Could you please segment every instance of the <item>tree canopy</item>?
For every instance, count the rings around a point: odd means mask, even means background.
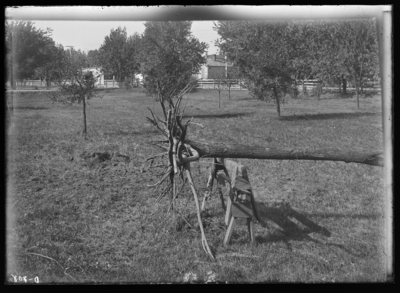
[[[207,47],[206,43],[200,41],[192,36],[191,31],[191,21],[186,21],[172,22],[174,21],[162,22],[151,21],[145,23],[145,31],[142,37],[142,47],[140,56],[141,72],[144,77],[144,85],[148,94],[153,96],[159,94],[167,99],[172,98],[182,89],[186,86],[193,74],[197,74],[201,70],[201,65],[205,63],[207,59],[203,56]]]
[[[89,67],[100,67],[101,65],[101,63],[99,57],[99,52],[96,48],[96,50],[89,50],[87,54],[87,59]]]
[[[220,47],[227,55],[228,59],[234,62],[239,69],[241,75],[246,79],[250,91],[257,99],[268,100],[271,98],[276,102],[277,106],[278,115],[280,115],[280,105],[282,101],[281,93],[286,93],[290,88],[295,71],[292,60],[294,55],[295,50],[292,46],[287,22],[267,21],[222,21],[215,25],[215,28],[221,37],[217,43]]]
[[[269,91],[279,106],[279,96],[275,92],[284,94],[290,87],[294,80],[307,79],[311,77],[323,80],[325,84],[340,83],[343,78],[348,78],[353,81],[356,88],[358,104],[358,90],[363,79],[377,77],[379,71],[377,38],[373,19],[351,19],[347,20],[289,21],[219,21],[214,28],[220,36],[216,43],[238,67],[240,72],[250,86],[251,94],[260,99],[267,99]]]
[[[106,36],[103,43],[100,47],[97,54],[96,52],[91,53],[91,57],[96,56],[96,61],[100,63],[104,70],[106,75],[110,75],[115,76],[118,82],[122,82],[125,78],[137,73],[139,70],[137,59],[138,52],[140,48],[140,37],[138,34],[128,37],[127,35],[126,28],[118,27],[116,30],[112,29],[109,36]]]
[[[39,78],[42,80],[46,80],[48,87],[50,84],[50,82],[58,80],[63,77],[68,66],[68,58],[64,49],[62,45],[55,46],[51,45],[46,48],[46,53],[49,57],[48,61],[43,64],[35,69],[35,74],[34,76]]]
[[[21,80],[31,78],[38,74],[42,77],[50,79],[56,70],[61,65],[63,58],[61,53],[63,49],[61,46],[57,46],[51,37],[51,29],[41,30],[34,27],[34,23],[30,21],[12,21],[10,22],[6,22],[6,49],[8,74],[7,75],[10,80],[11,69],[13,69],[15,78]]]

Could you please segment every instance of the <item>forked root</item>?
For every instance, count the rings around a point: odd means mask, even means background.
[[[191,174],[190,169],[190,163],[185,163],[184,167],[185,169],[186,175],[188,179],[192,192],[193,193],[196,205],[197,215],[202,237],[202,245],[205,252],[215,261],[215,257],[209,246],[205,235],[201,217],[201,213],[197,194]]]

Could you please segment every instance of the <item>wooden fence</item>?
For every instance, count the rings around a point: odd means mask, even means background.
[[[46,87],[46,81],[38,80],[24,80],[22,81],[17,81],[16,84],[17,87]],[[115,80],[104,80],[104,84],[102,85],[97,86],[99,87],[114,88],[118,88],[120,83]],[[57,86],[54,82],[50,82],[50,87],[54,87]]]
[[[223,89],[228,89],[228,87],[226,83],[221,80],[213,79],[200,79],[197,84],[196,88],[207,89],[217,89],[219,84],[221,84]],[[235,79],[230,79],[229,82],[231,85],[231,90],[247,90],[243,85],[243,81]]]
[[[202,79],[198,81],[196,88],[207,89],[217,89],[220,80],[212,79]],[[17,81],[16,84],[17,87],[31,87],[46,88],[46,81],[36,80],[25,80],[23,81]],[[380,83],[378,82],[370,82],[363,85],[363,91],[368,92],[381,92]],[[307,91],[311,91],[317,87],[318,85],[322,85],[322,81],[318,80],[304,80],[304,86]],[[228,81],[231,83],[231,90],[247,90],[243,85],[243,81],[236,79],[232,79]],[[104,80],[104,84],[97,87],[101,88],[119,88],[119,83],[115,80]],[[338,87],[329,87],[323,86],[322,88],[323,91],[333,92],[338,91]],[[303,81],[298,81],[296,85],[299,91],[302,92],[303,90]],[[349,82],[348,84],[347,91],[351,92],[355,90]],[[53,82],[51,82],[49,87],[54,87],[57,85]],[[222,86],[224,90],[228,89],[227,85],[223,84]]]
[[[104,85],[99,86],[101,87],[110,88],[119,88],[119,82],[118,82],[115,80],[104,80]]]
[[[31,87],[46,87],[46,81],[38,80],[26,80],[22,81],[18,81],[16,82],[16,86]],[[52,81],[51,86],[55,86],[55,85]]]
[[[320,80],[306,80],[302,81],[297,81],[297,83],[296,84],[299,91],[303,91],[305,89],[308,91],[318,87],[319,86],[323,87],[322,86],[322,81]]]
[[[298,90],[301,92],[305,89],[307,92],[311,92],[319,86],[321,86],[321,91],[324,92],[335,92],[339,91],[338,87],[323,86],[321,80],[304,80],[304,84],[303,86],[303,81],[297,81],[296,85]],[[376,92],[380,93],[381,92],[380,83],[378,82],[372,82],[368,83],[364,83],[363,87],[363,91],[366,92]],[[354,92],[355,90],[354,86],[350,83],[346,84],[348,85],[346,89],[349,92]]]

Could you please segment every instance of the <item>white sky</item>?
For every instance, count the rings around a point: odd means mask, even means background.
[[[43,29],[49,28],[53,29],[52,37],[55,42],[64,46],[74,46],[75,50],[80,49],[86,51],[98,49],[103,42],[105,37],[110,34],[112,28],[117,30],[118,26],[126,27],[128,36],[132,35],[136,32],[142,34],[145,28],[143,21],[58,21],[33,21],[36,28]],[[217,32],[212,29],[213,25],[213,21],[194,21],[192,25],[192,34],[202,42],[206,42],[209,46],[208,52],[211,54],[217,53],[217,47],[215,47],[214,43],[218,36]]]
[[[380,17],[385,10],[391,10],[391,6],[268,6],[218,6],[152,6],[148,7],[142,6],[113,6],[109,7],[91,6],[61,6],[49,7],[29,6],[6,8],[6,19],[30,20],[35,23],[35,27],[44,29],[48,27],[53,29],[52,36],[55,42],[67,46],[74,46],[74,50],[80,49],[85,51],[98,49],[103,42],[105,37],[110,34],[111,29],[115,29],[119,26],[126,27],[129,36],[136,32],[140,34],[144,32],[144,21],[149,20],[192,20],[192,34],[201,41],[209,45],[208,54],[218,53],[214,43],[219,35],[212,29],[213,21],[225,19],[237,20],[242,19],[292,19],[329,18]]]

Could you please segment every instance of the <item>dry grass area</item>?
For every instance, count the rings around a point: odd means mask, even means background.
[[[256,244],[250,245],[245,224],[240,222],[235,226],[229,247],[222,246],[226,228],[223,221],[224,214],[217,195],[207,202],[204,218],[205,231],[210,244],[217,254],[217,261],[211,261],[202,250],[193,197],[188,187],[178,200],[179,209],[175,219],[169,214],[167,197],[156,203],[157,190],[146,186],[157,182],[157,168],[141,173],[142,161],[159,151],[147,143],[159,136],[145,118],[148,114],[147,107],[154,107],[159,114],[158,104],[140,91],[108,90],[103,99],[90,101],[87,115],[88,119],[89,139],[85,141],[80,135],[82,127],[81,105],[69,106],[53,104],[42,94],[23,93],[14,98],[14,113],[7,130],[7,280],[13,282],[13,276],[39,277],[40,283],[138,283],[183,282],[185,274],[191,272],[197,276],[197,282],[203,283],[211,271],[216,282],[367,282],[386,281],[383,252],[383,226],[384,214],[383,168],[365,165],[329,162],[297,161],[238,160],[249,168],[249,176],[260,212],[268,224],[267,229],[255,224]],[[372,151],[382,150],[382,126],[380,96],[362,98],[360,110],[356,109],[355,98],[339,99],[325,94],[319,102],[314,99],[289,99],[282,109],[282,119],[277,119],[274,105],[251,99],[245,91],[234,91],[229,102],[225,91],[218,109],[218,93],[214,91],[200,91],[189,95],[185,113],[204,126],[190,125],[189,139],[282,147],[333,148]],[[191,165],[197,189],[203,194],[211,159],[204,159]],[[117,153],[128,157],[98,158],[85,156],[94,152]]]

